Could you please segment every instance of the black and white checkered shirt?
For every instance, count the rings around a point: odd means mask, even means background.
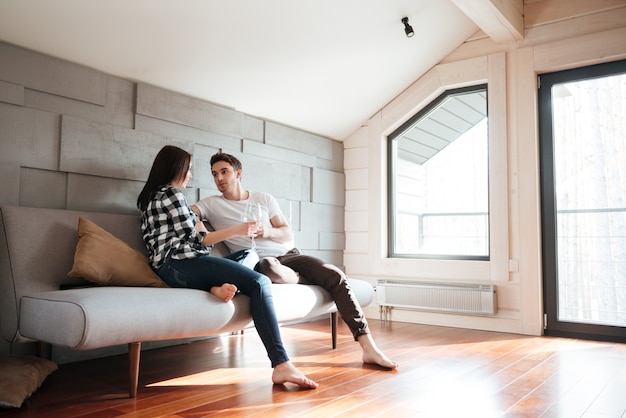
[[[195,258],[199,255],[210,253],[210,248],[201,244],[206,233],[197,231],[195,227],[196,221],[196,215],[190,208],[183,193],[180,189],[166,185],[159,190],[148,204],[147,208],[141,215],[142,223],[141,227],[144,242],[148,250],[151,266],[157,270],[170,256],[175,259]]]

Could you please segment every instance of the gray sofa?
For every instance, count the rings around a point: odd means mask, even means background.
[[[239,331],[252,326],[248,297],[239,294],[230,303],[224,303],[206,292],[200,290],[146,287],[92,286],[79,278],[69,277],[77,242],[77,227],[79,216],[86,218],[145,254],[140,234],[138,216],[37,208],[1,206],[0,211],[0,326],[3,337],[11,343],[34,342],[66,347],[75,350],[84,350],[128,344],[130,363],[130,396],[135,397],[137,391],[141,342],[170,340],[200,337]],[[273,284],[274,303],[280,323],[308,320],[326,314],[331,314],[332,347],[336,344],[336,308],[327,291],[317,286],[289,284]],[[373,287],[365,281],[350,278],[350,283],[362,307],[370,304],[374,295]],[[224,251],[217,247],[212,254],[222,255]]]

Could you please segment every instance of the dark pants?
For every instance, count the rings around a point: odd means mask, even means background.
[[[347,276],[339,268],[320,259],[312,256],[300,254],[298,250],[294,248],[284,255],[276,257],[282,264],[292,269],[300,276],[299,283],[306,284],[319,285],[329,292],[336,305],[340,315],[351,331],[356,341],[360,335],[370,333],[367,321],[360,305],[348,283]]]

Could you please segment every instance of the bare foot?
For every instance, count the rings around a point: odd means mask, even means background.
[[[307,377],[300,371],[289,361],[287,361],[274,367],[272,378],[273,383],[276,384],[293,383],[303,388],[313,389],[318,387],[317,383]]]
[[[217,297],[225,302],[230,301],[235,295],[237,291],[237,288],[234,284],[224,283],[221,287],[215,286],[210,289],[210,293]]]
[[[391,369],[397,369],[400,365],[389,358],[377,347],[372,338],[370,334],[363,334],[357,339],[362,348],[363,352],[363,363],[375,364],[384,368]]]

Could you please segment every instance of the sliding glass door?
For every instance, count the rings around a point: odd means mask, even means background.
[[[626,341],[626,61],[619,61],[540,76],[539,103],[540,121],[544,286],[544,300],[546,319],[546,334],[610,340]]]

